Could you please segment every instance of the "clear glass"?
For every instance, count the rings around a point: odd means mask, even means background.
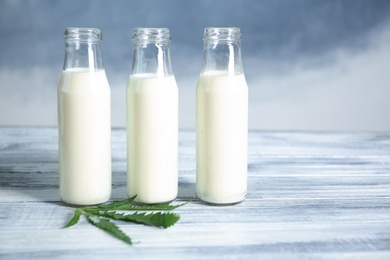
[[[101,44],[102,35],[98,28],[66,28],[65,33],[65,54],[64,65],[58,89],[58,119],[59,141],[59,187],[61,199],[67,203],[75,205],[90,205],[103,203],[109,200],[111,193],[111,121],[110,98],[110,89],[102,63]]]
[[[170,38],[171,40],[169,29],[165,28],[135,28],[134,31],[133,41],[134,43],[134,51],[133,62],[132,66],[131,75],[147,73],[155,74],[159,76],[166,76],[173,75],[170,56]]]
[[[137,195],[135,200],[140,203],[151,204],[169,202],[176,198],[178,190],[178,89],[172,69],[170,55],[170,34],[167,28],[135,28],[134,33],[134,51],[133,64],[126,91],[127,100],[127,193],[129,197]]]
[[[70,27],[65,29],[65,56],[63,69],[66,70],[72,68],[88,68],[94,70],[103,69],[102,55],[101,50],[102,34],[99,28],[84,28]]]
[[[213,28],[205,28],[204,35],[204,43],[203,66],[198,81],[196,91],[196,180],[196,191],[198,198],[207,203],[217,205],[235,204],[244,200],[247,192],[247,152],[248,118],[248,89],[242,67],[240,45],[240,28]]]
[[[209,27],[204,29],[204,41],[203,62],[202,73],[209,71],[221,71],[226,73],[233,74],[243,73],[243,69],[242,65],[241,58],[240,35],[241,37],[240,29],[235,27],[229,28],[219,28]]]

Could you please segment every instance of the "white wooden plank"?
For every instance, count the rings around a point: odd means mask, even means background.
[[[131,247],[92,227],[85,221],[70,229],[61,229],[74,210],[60,202],[58,193],[57,128],[46,128],[0,127],[0,259],[38,258],[61,258],[65,259],[84,258],[96,259],[112,257],[117,258],[135,257],[141,259],[160,258],[181,259],[252,259],[256,258],[279,259],[390,259],[390,133],[362,132],[358,133],[340,132],[250,132],[249,137],[248,176],[248,197],[242,204],[226,207],[208,206],[195,200],[176,211],[181,214],[181,220],[172,228],[165,230],[129,224],[120,224],[121,228],[135,240],[142,242]],[[179,195],[176,203],[187,201],[195,195],[195,131],[181,131],[179,139]],[[126,198],[126,148],[125,129],[112,129],[113,179],[113,200]]]

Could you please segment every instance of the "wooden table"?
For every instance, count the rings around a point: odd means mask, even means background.
[[[84,219],[77,225],[68,229],[62,228],[75,211],[61,202],[58,193],[57,128],[36,128],[0,127],[0,259],[46,258],[77,259],[83,258],[104,259],[264,259],[390,259],[390,133],[358,132],[339,133],[331,132],[249,132],[248,197],[243,203],[233,206],[219,207],[205,205],[195,200],[176,210],[181,216],[180,222],[167,230],[125,223],[119,227],[134,240],[141,242],[131,247],[92,226]],[[175,203],[191,200],[195,193],[195,131],[181,131],[179,141],[179,195]],[[112,200],[126,199],[126,140],[125,129],[112,129],[113,192]]]

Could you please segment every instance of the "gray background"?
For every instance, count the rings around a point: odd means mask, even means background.
[[[98,27],[103,31],[103,59],[112,92],[112,126],[126,126],[125,89],[132,62],[132,30],[136,27],[169,27],[172,35],[171,51],[173,67],[180,91],[180,128],[195,128],[195,85],[201,68],[203,43],[202,38],[203,28],[209,26],[236,26],[242,29],[242,51],[244,68],[249,88],[249,129],[304,130],[363,130],[390,131],[390,1],[384,0],[290,0],[247,0],[243,1],[221,0],[208,1],[204,0],[128,1],[123,0],[107,1],[98,0],[92,1],[44,1],[0,0],[0,125],[57,125],[56,90],[61,72],[64,55],[63,31],[67,26]]]

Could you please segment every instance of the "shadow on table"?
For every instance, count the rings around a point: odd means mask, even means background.
[[[59,193],[59,179],[58,172],[55,172],[55,166],[51,165],[50,167],[41,165],[41,167],[36,167],[33,169],[29,169],[14,167],[0,167],[0,186],[3,193],[12,201],[27,201],[46,202],[61,205],[68,205],[61,201]],[[112,188],[112,193],[111,200],[121,200],[127,198],[126,185],[126,171],[113,171]],[[195,183],[192,179],[184,178],[180,178],[178,186],[178,200],[190,200],[196,198]],[[37,171],[37,168],[46,169],[51,167],[50,171]]]
[[[59,202],[60,198],[58,190],[58,173],[50,171],[36,171],[36,169],[27,169],[20,167],[0,167],[0,186],[3,192],[4,192],[8,195],[10,200],[15,201],[36,201],[55,202]]]
[[[179,181],[178,192],[178,197],[176,198],[183,200],[190,200],[196,197],[196,189],[195,184],[194,182],[184,181]]]
[[[127,189],[126,178],[126,174],[125,172],[121,174],[122,176],[113,177],[113,189],[112,193],[111,200],[120,200],[127,199]],[[195,191],[195,184],[194,182],[190,182],[186,180],[179,180],[178,189],[178,194],[177,199],[179,200],[183,200],[187,201],[192,199],[196,196]]]

